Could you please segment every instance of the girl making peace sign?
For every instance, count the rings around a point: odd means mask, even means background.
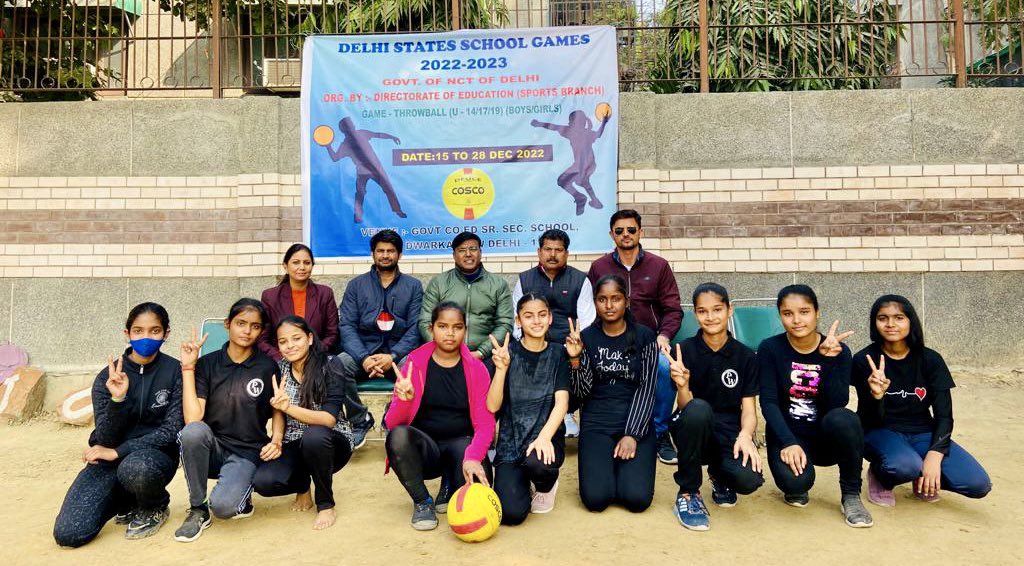
[[[508,333],[502,345],[491,335],[495,372],[487,397],[487,408],[498,415],[500,422],[495,459],[495,490],[502,504],[502,524],[523,523],[529,513],[547,513],[553,509],[560,467],[564,460],[564,419],[569,403],[569,367],[565,350],[560,344],[547,342],[546,335],[551,323],[551,312],[546,298],[527,293],[517,302],[516,324],[522,329],[523,337],[510,343]]]
[[[598,319],[584,331],[573,325],[565,346],[571,363],[570,377],[575,394],[581,401],[581,427],[578,458],[580,497],[587,509],[600,512],[616,501],[634,513],[644,511],[651,503],[654,493],[656,441],[652,428],[655,383],[659,352],[654,331],[634,321],[630,312],[626,282],[618,275],[608,275],[599,279],[593,287]]]
[[[767,426],[766,434],[768,463],[775,483],[783,493],[785,502],[796,507],[805,507],[809,502],[809,491],[815,480],[814,466],[838,465],[842,508],[847,525],[854,527],[871,527],[874,521],[860,499],[863,446],[863,432],[857,416],[846,407],[849,397],[851,357],[849,348],[841,342],[852,335],[852,330],[837,335],[839,320],[833,323],[827,335],[817,332],[820,313],[816,293],[807,285],[789,285],[779,291],[777,307],[785,332],[764,340],[757,349],[762,410]]]
[[[272,380],[274,395],[270,402],[274,409],[286,417],[281,458],[263,463],[258,469],[253,481],[255,491],[264,497],[297,494],[292,510],[305,511],[313,506],[310,490],[310,479],[314,485],[317,513],[313,528],[319,531],[332,526],[336,519],[332,482],[333,475],[349,461],[353,448],[353,432],[350,424],[340,412],[344,399],[344,375],[339,364],[328,363],[328,357],[315,334],[303,318],[292,315],[282,319],[275,329],[276,345],[282,356],[279,366],[280,381]]]
[[[884,295],[876,300],[870,311],[870,335],[873,343],[856,354],[853,364],[853,381],[858,393],[858,412],[865,430],[865,457],[870,463],[868,474],[868,499],[880,506],[895,506],[894,486],[913,481],[913,492],[922,500],[931,502],[938,499],[938,490],[944,489],[973,498],[983,498],[991,489],[990,477],[972,456],[951,439],[953,424],[951,389],[956,385],[941,355],[925,346],[921,322],[910,300],[898,295]]]
[[[176,435],[182,426],[180,363],[172,357],[158,351],[170,331],[168,313],[160,304],[143,302],[129,312],[124,333],[130,345],[116,361],[108,357],[108,365],[97,375],[91,388],[96,427],[89,437],[89,446],[82,458],[86,465],[69,489],[54,526],[54,538],[59,546],[79,547],[92,540],[112,516],[118,524],[128,524],[126,535],[128,539],[139,539],[154,535],[168,517],[169,495],[166,488],[174,476],[177,466]]]

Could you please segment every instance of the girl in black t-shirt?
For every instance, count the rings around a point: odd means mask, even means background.
[[[581,331],[575,324],[571,324],[566,346],[572,368],[570,376],[575,396],[581,400],[581,426],[578,457],[580,497],[588,510],[600,512],[616,501],[635,513],[645,510],[653,500],[657,443],[652,430],[652,415],[659,352],[654,331],[635,322],[629,310],[627,285],[621,277],[610,275],[598,279],[594,287],[594,299],[598,317],[592,325]]]
[[[991,481],[982,466],[965,450],[951,440],[953,425],[951,390],[955,385],[945,362],[937,352],[925,347],[922,327],[915,309],[907,298],[897,295],[884,295],[875,301],[870,312],[870,332],[872,344],[857,353],[853,365],[853,381],[858,393],[858,412],[865,430],[865,457],[870,463],[868,475],[868,497],[871,502],[884,506],[895,506],[894,487],[912,481],[915,495],[926,501],[937,501],[940,488],[974,498],[984,497],[991,490]]]
[[[286,418],[281,458],[261,464],[253,481],[255,491],[264,497],[297,494],[292,510],[305,512],[315,504],[310,492],[311,479],[314,486],[317,512],[313,527],[317,531],[333,526],[336,519],[332,476],[349,461],[353,448],[353,432],[350,424],[340,412],[345,398],[344,375],[340,360],[328,357],[314,332],[303,318],[293,315],[283,318],[274,331],[277,350],[283,355],[279,365],[280,383],[275,379],[271,405]]]
[[[734,506],[738,500],[737,493],[745,495],[752,493],[762,485],[761,459],[753,440],[757,422],[756,401],[759,386],[754,352],[729,334],[728,324],[732,311],[727,290],[717,283],[703,283],[693,291],[694,313],[701,329],[678,345],[669,372],[677,388],[676,401],[678,408],[669,425],[678,453],[678,469],[674,478],[679,487],[676,503],[676,516],[684,527],[693,530],[709,529],[709,514],[699,491],[702,481],[702,464],[707,464],[714,502],[720,506]]]
[[[551,324],[551,312],[546,298],[527,293],[518,301],[516,309],[516,325],[522,329],[522,339],[509,343],[509,335],[502,345],[491,335],[493,350],[492,357],[496,370],[488,392],[487,408],[498,416],[500,424],[494,462],[496,467],[494,488],[502,504],[502,524],[523,523],[529,513],[548,513],[554,505],[560,467],[564,460],[564,431],[563,422],[569,403],[569,367],[565,350],[560,344],[547,342],[546,334]]]
[[[863,446],[863,432],[856,414],[846,408],[849,398],[851,356],[849,348],[841,341],[852,335],[852,331],[836,334],[840,321],[833,322],[827,335],[818,333],[820,314],[817,297],[812,289],[805,285],[790,285],[779,291],[777,306],[785,332],[764,340],[757,350],[762,412],[766,422],[767,456],[773,478],[788,505],[803,507],[809,503],[809,491],[815,480],[814,466],[838,465],[842,509],[847,525],[854,527],[871,527],[874,521],[860,499]]]
[[[270,406],[277,365],[255,346],[269,318],[263,304],[255,299],[244,298],[234,302],[224,323],[228,333],[228,340],[220,349],[198,357],[207,336],[198,339],[193,326],[191,339],[181,345],[182,399],[185,426],[179,434],[182,467],[189,493],[190,506],[185,519],[175,534],[175,541],[194,542],[211,523],[211,513],[220,519],[241,518],[252,515],[252,480],[260,463],[280,457],[285,419]],[[207,481],[215,477],[218,481],[208,496]],[[273,435],[268,437],[266,425],[273,418]]]

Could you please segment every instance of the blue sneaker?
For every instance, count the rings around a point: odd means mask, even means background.
[[[736,492],[723,484],[719,483],[712,477],[710,479],[712,487],[712,498],[714,503],[721,507],[731,507],[736,505],[738,498]]]
[[[709,512],[700,494],[695,492],[693,493],[686,493],[680,492],[677,496],[674,512],[681,525],[690,530],[703,531],[710,529],[709,518]]]
[[[438,493],[434,501],[434,506],[436,513],[442,514],[446,513],[448,504],[453,493],[450,482],[443,476],[442,477]]]

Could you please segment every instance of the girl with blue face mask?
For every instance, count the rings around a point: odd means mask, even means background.
[[[126,536],[130,539],[144,538],[155,534],[167,519],[169,498],[166,488],[176,472],[178,458],[176,435],[183,425],[181,389],[181,366],[178,360],[158,351],[169,333],[169,319],[166,309],[157,303],[143,303],[130,310],[124,332],[130,346],[116,359],[109,357],[107,366],[96,377],[92,389],[95,428],[89,439],[89,446],[82,458],[86,465],[71,485],[54,526],[54,538],[60,546],[77,547],[91,541],[111,518],[127,526]]]

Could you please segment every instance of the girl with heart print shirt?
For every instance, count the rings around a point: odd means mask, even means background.
[[[940,488],[973,498],[982,498],[991,490],[991,481],[983,468],[969,453],[951,440],[953,425],[951,389],[956,386],[941,355],[924,346],[923,332],[917,312],[907,298],[897,295],[884,295],[874,302],[870,316],[871,344],[856,354],[853,365],[852,378],[858,393],[858,413],[865,429],[865,457],[870,463],[868,475],[868,500],[880,506],[894,506],[893,487],[912,481],[915,495],[926,501],[936,501]]]

